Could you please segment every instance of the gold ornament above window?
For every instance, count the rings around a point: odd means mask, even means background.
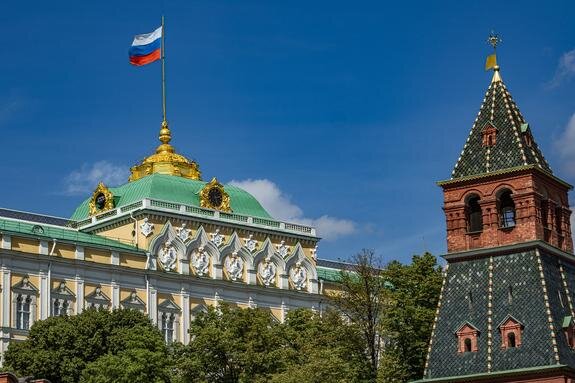
[[[114,204],[113,195],[111,191],[101,182],[100,182],[97,187],[92,196],[89,202],[89,215],[95,215],[100,213],[106,211],[110,210],[114,208]]]
[[[206,184],[200,192],[200,206],[204,208],[208,208],[227,212],[231,212],[230,202],[230,198],[226,191],[224,190],[224,186],[214,177],[210,182]]]

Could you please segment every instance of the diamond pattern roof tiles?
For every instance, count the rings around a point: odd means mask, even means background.
[[[491,172],[520,166],[535,165],[548,172],[552,172],[542,153],[533,139],[531,130],[525,120],[504,83],[497,76],[489,86],[477,117],[459,158],[452,172],[452,179]],[[489,124],[497,129],[495,143],[491,145],[484,145],[483,130]]]

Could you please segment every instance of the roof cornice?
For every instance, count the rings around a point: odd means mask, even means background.
[[[573,186],[554,175],[535,165],[526,165],[503,169],[491,172],[483,173],[439,181],[436,182],[437,185],[442,187],[447,186],[453,186],[471,181],[483,179],[495,178],[501,175],[507,175],[524,172],[530,170],[536,171],[543,175],[548,177],[571,190]]]

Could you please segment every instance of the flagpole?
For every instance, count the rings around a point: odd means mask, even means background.
[[[162,71],[162,101],[163,115],[163,119],[162,126],[167,125],[166,112],[166,98],[165,75],[165,36],[164,19],[164,15],[162,15],[162,21],[161,28],[162,26],[161,45],[161,49]]]

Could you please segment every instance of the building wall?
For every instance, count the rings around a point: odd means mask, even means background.
[[[53,315],[53,294],[62,281],[71,293],[69,314],[77,314],[87,308],[97,291],[107,301],[109,309],[123,307],[123,302],[130,298],[132,293],[143,303],[142,310],[160,327],[162,305],[169,304],[176,307],[175,341],[189,342],[189,323],[199,311],[224,301],[242,307],[268,308],[273,316],[282,321],[289,310],[300,307],[319,309],[323,297],[318,294],[317,280],[312,280],[310,273],[308,282],[314,284],[313,289],[296,290],[290,283],[279,283],[279,279],[290,280],[285,270],[278,270],[278,285],[266,287],[261,283],[249,278],[248,273],[254,274],[245,267],[243,280],[233,281],[225,277],[225,273],[211,273],[201,277],[194,274],[189,262],[178,262],[178,267],[173,271],[168,272],[161,269],[152,254],[148,255],[102,247],[58,241],[54,244],[43,238],[2,234],[2,247],[0,251],[0,285],[1,289],[0,310],[1,327],[0,332],[0,354],[4,353],[10,342],[25,339],[27,332],[15,329],[14,287],[26,277],[35,290],[35,308],[31,316],[31,322]],[[155,262],[154,267],[150,267],[150,261]]]

